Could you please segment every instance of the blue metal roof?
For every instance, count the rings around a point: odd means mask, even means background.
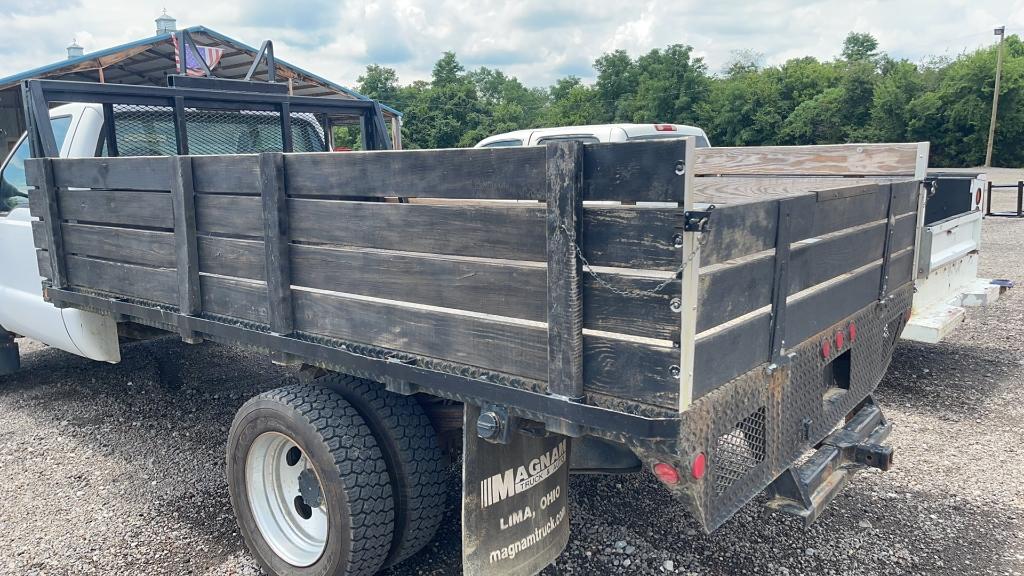
[[[170,40],[172,34],[168,33],[150,37],[46,65],[0,79],[0,90],[29,79],[59,72],[63,69],[76,67],[76,65],[138,47]],[[358,99],[371,100],[366,96],[298,67],[278,58],[276,62],[281,65],[324,86]],[[204,33],[225,43],[251,53],[255,56],[258,50],[246,44],[203,26],[194,26],[184,29],[190,33]],[[402,116],[401,112],[380,102],[382,108],[395,115]]]

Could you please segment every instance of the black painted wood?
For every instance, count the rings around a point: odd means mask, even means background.
[[[188,125],[186,118],[185,105],[183,96],[174,96],[173,101],[174,113],[172,118],[176,141],[177,153],[180,155],[189,155]]]
[[[465,256],[546,262],[545,206],[520,204],[452,205],[401,204],[370,202],[342,202],[327,200],[289,199],[293,241]],[[672,208],[626,207],[588,207],[583,208],[581,239],[584,254],[593,265],[656,270],[675,270],[682,252],[672,244],[682,211]],[[200,230],[227,234],[254,235],[249,221],[253,208],[239,198],[228,200],[221,197],[200,196]]]
[[[771,314],[766,311],[737,323],[729,328],[711,333],[696,341],[694,368],[693,398],[696,399],[770,359],[769,355],[771,332]]]
[[[548,190],[546,226],[547,242],[547,288],[546,292],[548,333],[548,361],[547,380],[549,393],[579,400],[583,395],[583,326],[582,265],[575,252],[581,230],[582,203],[583,146],[577,141],[563,141],[546,145],[547,180]]]
[[[201,340],[190,327],[189,318],[202,315],[202,307],[199,274],[199,261],[196,231],[195,195],[193,187],[193,178],[191,156],[177,156],[169,159],[173,166],[172,170],[173,176],[171,187],[171,192],[174,220],[175,255],[179,301],[179,332],[183,340],[189,343],[197,343]]]
[[[290,154],[286,160],[288,192],[293,197],[315,196],[330,197],[411,197],[539,200],[545,198],[544,149],[534,147],[498,149],[467,149],[360,152],[341,154]]]
[[[285,187],[284,154],[269,152],[260,154],[261,194],[262,200],[268,296],[268,308],[270,315],[270,327],[273,332],[279,334],[290,334],[294,329],[294,317],[291,288],[291,265],[289,253],[290,231]]]
[[[773,362],[781,362],[782,355],[786,344],[784,337],[787,302],[787,298],[789,294],[789,285],[788,276],[790,265],[791,244],[790,233],[792,221],[795,216],[793,212],[794,202],[789,199],[779,200],[777,231],[773,271],[769,356]]]
[[[47,249],[50,260],[50,281],[52,286],[56,288],[63,288],[68,286],[68,272],[66,267],[64,246],[61,226],[62,214],[58,200],[58,190],[55,184],[52,168],[52,160],[48,158],[40,159],[42,179],[39,188],[43,196],[42,211],[42,218],[45,224],[46,240],[44,247]]]
[[[296,313],[295,326],[298,331],[351,340],[449,360],[538,380],[547,379],[547,336],[545,326],[534,323],[512,323],[478,316],[447,313],[413,306],[402,306],[338,294],[324,294],[296,290],[293,294]],[[678,382],[669,374],[669,367],[678,361],[678,349],[596,336],[584,336],[584,361],[587,389],[667,407],[675,407],[678,397]]]
[[[287,187],[292,197],[395,197],[542,200],[546,198],[545,151],[538,147],[499,148],[365,152],[346,154],[294,154],[287,157]],[[685,144],[682,140],[640,142],[628,144],[585,144],[583,200],[681,201],[683,193],[676,163],[684,160]]]
[[[197,156],[193,158],[193,168],[194,188],[198,194],[244,194],[255,196],[260,195],[259,160],[258,155],[232,155],[230,156]]]
[[[652,140],[627,143],[595,143],[585,145],[583,177],[584,186],[582,195],[584,200],[613,200],[682,202],[684,197],[683,174],[681,170],[685,165],[685,140]]]
[[[121,158],[70,158],[54,160],[53,165],[54,182],[60,188],[89,188],[111,190],[137,190],[170,191],[171,174],[165,157],[123,157]],[[37,161],[29,160],[26,164],[26,178],[31,185],[36,185],[41,175]]]
[[[68,282],[70,286],[84,288],[156,302],[176,307],[179,303],[177,278],[175,269],[157,268],[108,261],[73,255],[67,255]]]
[[[119,225],[135,227],[160,228],[168,230],[173,229],[173,210],[170,193],[125,191],[89,190],[60,190],[58,199],[62,217],[66,220],[88,223]]]

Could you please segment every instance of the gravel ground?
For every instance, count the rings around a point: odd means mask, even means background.
[[[889,473],[861,473],[811,529],[762,508],[759,497],[713,535],[706,536],[650,475],[572,478],[570,494],[572,542],[548,574],[841,574],[1024,575],[1024,343],[1024,221],[993,218],[985,222],[982,275],[1015,280],[1019,286],[990,308],[969,310],[968,321],[947,342],[934,346],[902,343],[877,394],[896,428],[890,440],[897,446],[896,466]],[[23,371],[0,380],[0,573],[26,575],[99,574],[258,574],[240,541],[228,502],[223,472],[226,432],[236,409],[249,397],[277,385],[288,375],[259,356],[211,344],[190,346],[168,339],[126,346],[121,365],[101,365],[23,340]],[[459,493],[453,488],[442,533],[425,551],[388,572],[393,575],[445,575],[459,572]]]

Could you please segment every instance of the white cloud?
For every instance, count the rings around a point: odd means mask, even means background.
[[[1009,33],[1024,33],[1024,0],[776,0],[769,2],[726,0],[710,3],[693,0],[599,1],[584,6],[567,0],[453,0],[434,2],[416,0],[304,1],[247,0],[246,4],[184,1],[169,9],[181,27],[201,24],[255,46],[267,38],[274,39],[277,56],[344,85],[354,85],[367,64],[379,62],[396,68],[403,82],[426,79],[443,50],[454,50],[469,67],[485,65],[502,69],[531,85],[546,85],[568,73],[591,77],[590,63],[603,52],[621,48],[635,55],[674,43],[691,44],[714,72],[722,69],[733,51],[747,49],[764,54],[766,63],[775,64],[797,56],[835,57],[845,36],[851,30],[874,34],[888,53],[918,61],[929,55],[953,55],[992,42],[992,27],[1005,23]],[[4,32],[0,39],[0,77],[60,60],[73,37],[90,52],[151,35],[164,3],[131,0],[0,0],[0,16],[4,21]]]

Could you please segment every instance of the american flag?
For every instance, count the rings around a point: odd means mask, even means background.
[[[211,71],[217,66],[223,55],[224,49],[220,48],[201,46],[196,46],[200,53],[198,56],[193,48],[187,45],[185,63],[187,76],[204,76],[205,72],[199,59],[200,55]],[[176,68],[181,70],[180,54],[180,50],[176,34],[172,34],[171,38],[174,48],[174,55]]]

